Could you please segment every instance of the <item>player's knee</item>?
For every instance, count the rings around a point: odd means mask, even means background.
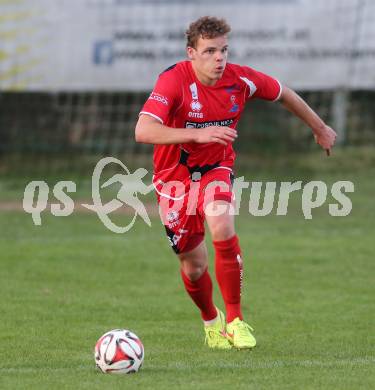
[[[186,275],[189,280],[194,281],[198,280],[203,274],[205,269],[201,268],[190,269],[192,268],[190,268],[186,270],[183,269],[184,274]]]
[[[226,223],[218,223],[214,225],[216,226],[211,227],[212,240],[217,241],[222,241],[227,240],[234,236],[235,232],[234,227]]]
[[[181,268],[183,272],[188,278],[189,280],[194,281],[198,280],[203,274],[207,266],[205,265],[192,264],[188,262],[182,261],[181,262]]]

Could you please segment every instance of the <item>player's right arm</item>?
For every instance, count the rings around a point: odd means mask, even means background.
[[[214,142],[225,145],[234,141],[237,136],[236,130],[228,127],[212,126],[200,129],[180,128],[172,128],[164,125],[157,119],[150,115],[144,113],[139,116],[135,131],[135,136],[136,142],[152,144],[171,144],[194,143],[207,143]]]

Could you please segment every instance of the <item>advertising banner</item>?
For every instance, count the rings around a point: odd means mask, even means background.
[[[184,32],[190,23],[202,15],[213,15],[225,18],[232,27],[229,44],[229,62],[247,65],[277,77],[282,83],[297,89],[331,89],[335,88],[368,89],[375,88],[375,7],[372,1],[345,0],[247,0],[218,1],[144,0],[15,0],[0,2],[0,90],[92,91],[102,90],[149,91],[155,82],[157,75],[170,65],[186,58]]]

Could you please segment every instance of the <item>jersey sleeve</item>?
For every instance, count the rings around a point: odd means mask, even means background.
[[[176,78],[173,71],[166,71],[160,75],[155,85],[153,90],[144,105],[139,115],[144,114],[150,115],[164,124],[168,121],[168,118],[171,114],[176,106],[178,99],[178,90],[176,80]]]
[[[243,67],[245,75],[242,77],[240,77],[247,85],[249,91],[246,99],[257,98],[270,101],[276,101],[280,98],[282,91],[282,85],[277,79],[270,76],[264,73],[260,72],[248,67]]]

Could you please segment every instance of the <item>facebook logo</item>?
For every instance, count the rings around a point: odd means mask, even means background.
[[[110,65],[113,63],[114,57],[113,42],[109,40],[101,40],[103,41],[98,41],[94,43],[93,56],[93,60],[94,64],[99,65]]]

